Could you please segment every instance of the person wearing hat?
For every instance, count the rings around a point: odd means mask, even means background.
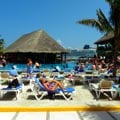
[[[18,73],[16,69],[18,68],[14,65],[13,65],[11,70],[9,72],[10,78],[8,84],[8,88],[14,88],[18,86],[19,84],[18,78],[16,77],[18,77]]]
[[[16,76],[17,77],[18,76],[17,67],[14,65],[13,65],[11,70],[9,72],[10,76]]]
[[[40,64],[37,62],[35,62],[33,70],[33,72],[40,72]]]

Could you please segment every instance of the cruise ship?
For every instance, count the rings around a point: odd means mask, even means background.
[[[96,56],[96,49],[81,49],[77,50],[79,49],[75,49],[73,50],[69,50],[69,53],[67,55],[67,60],[78,60],[80,58],[85,58],[83,59],[90,58],[94,57],[95,54]]]

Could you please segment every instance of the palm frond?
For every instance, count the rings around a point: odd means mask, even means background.
[[[88,26],[93,27],[97,29],[101,32],[103,32],[103,26],[102,25],[98,20],[94,19],[83,19],[85,20],[81,20],[76,23],[81,24]]]
[[[113,0],[104,0],[107,2],[110,4],[111,4]]]
[[[112,26],[108,20],[105,16],[101,9],[97,10],[96,11],[97,14],[98,20],[102,25],[104,30],[107,30],[105,31],[109,32],[113,30]]]

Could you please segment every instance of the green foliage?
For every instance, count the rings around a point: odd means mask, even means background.
[[[79,20],[77,23],[85,25],[90,26],[95,28],[101,32],[106,32],[106,33],[113,30],[112,26],[108,20],[105,16],[101,9],[97,9],[99,10],[96,10],[97,19],[87,19]]]
[[[120,0],[104,0],[109,4],[110,8],[110,11],[109,18],[108,20],[100,9],[96,11],[97,13],[97,19],[87,19],[78,21],[79,25],[80,24],[86,25],[94,27],[100,31],[101,32],[107,33],[111,31],[115,32],[114,33],[114,42],[113,40],[114,47],[112,55],[113,55],[116,62],[117,60],[118,51],[120,50]],[[113,76],[116,76],[116,67],[117,65],[115,61],[114,63],[114,69]]]
[[[107,19],[101,9],[96,10],[97,19],[87,19],[79,20],[77,23],[93,27],[100,31],[101,32],[106,33],[104,34],[111,32],[109,31],[113,31],[114,33],[114,48],[115,54],[120,48],[120,0],[104,0],[109,4],[110,8],[110,11],[109,18]]]
[[[98,20],[101,24],[102,29],[104,32],[108,32],[113,30],[112,26],[109,21],[105,16],[101,9],[97,10],[96,11],[96,12]]]
[[[4,39],[2,38],[0,38],[0,53],[2,54],[4,50]]]

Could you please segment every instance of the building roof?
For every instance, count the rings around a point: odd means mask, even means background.
[[[113,40],[114,36],[114,32],[112,31],[106,34],[94,43],[95,44],[103,44],[108,42],[112,40]]]
[[[25,52],[40,53],[63,53],[65,52],[66,54],[66,49],[64,48],[56,41],[51,37],[43,30],[38,30],[27,34],[25,34],[22,36],[12,44],[5,49],[5,53],[13,53],[20,52],[27,53]]]

